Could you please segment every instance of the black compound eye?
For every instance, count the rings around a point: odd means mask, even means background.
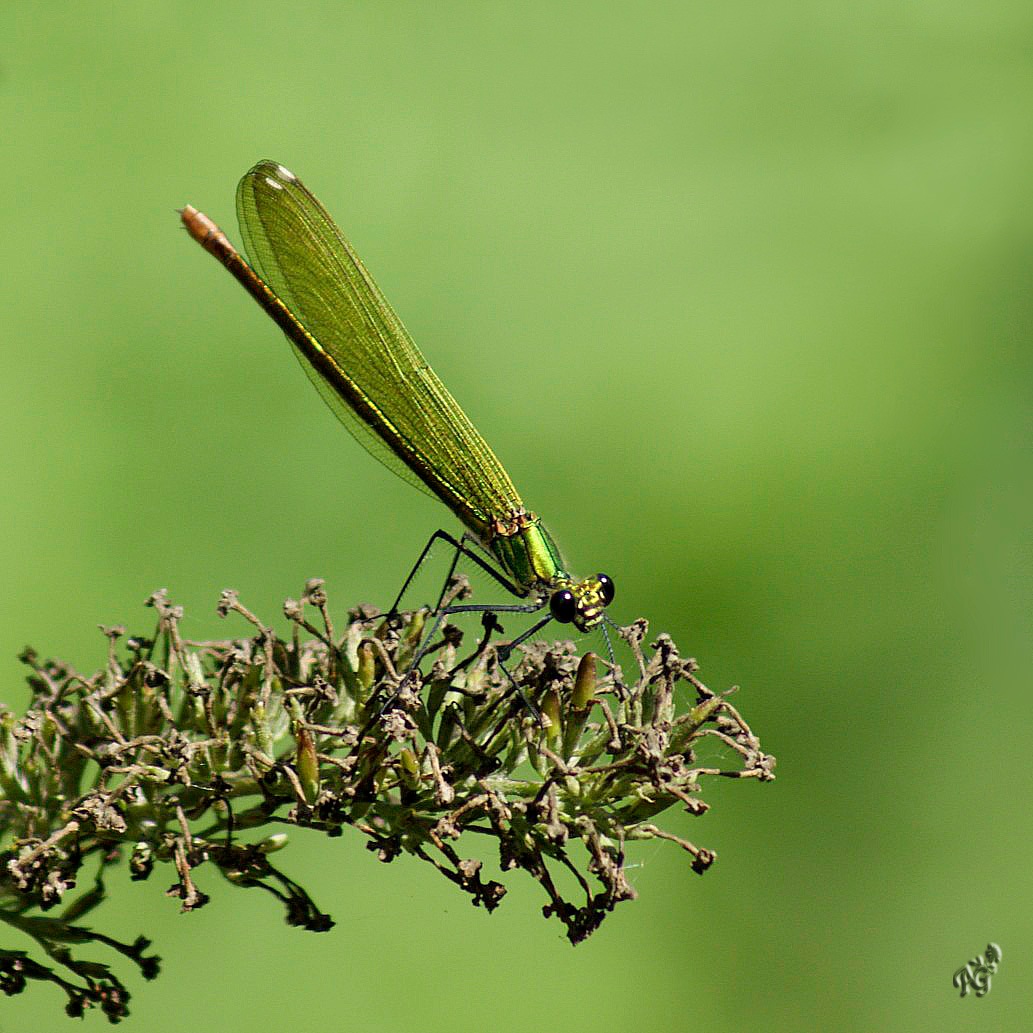
[[[550,599],[550,608],[553,618],[562,623],[569,623],[573,621],[577,609],[575,597],[571,591],[564,589],[553,593]]]
[[[609,605],[613,601],[615,594],[615,587],[611,578],[607,575],[599,572],[596,576],[599,586],[600,593],[605,605]]]

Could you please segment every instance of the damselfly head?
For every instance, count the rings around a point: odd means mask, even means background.
[[[603,619],[603,611],[613,600],[615,593],[614,583],[608,575],[600,573],[580,581],[557,579],[551,587],[550,610],[554,619],[561,623],[573,623],[579,631],[584,632],[598,624]]]

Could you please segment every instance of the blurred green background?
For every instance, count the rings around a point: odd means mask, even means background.
[[[297,171],[337,217],[422,347],[582,571],[608,570],[619,586],[615,616],[671,632],[714,688],[742,685],[737,702],[780,765],[775,784],[722,783],[710,815],[674,826],[720,854],[701,880],[674,847],[647,847],[636,856],[639,902],[622,906],[586,945],[572,950],[522,880],[491,918],[410,860],[381,867],[353,835],[331,842],[299,834],[285,863],[340,923],[323,937],[286,929],[275,906],[199,872],[213,906],[182,917],[159,883],[121,887],[97,926],[153,936],[166,964],[157,984],[130,983],[141,1028],[465,1030],[622,1029],[735,1031],[1027,1029],[1033,959],[1030,811],[1031,416],[1033,11],[1028,3],[688,4],[369,3],[6,4],[0,17],[0,117],[3,370],[0,374],[0,669],[9,705],[26,701],[17,651],[28,642],[92,670],[104,657],[97,622],[152,626],[141,601],[160,585],[185,607],[192,638],[244,633],[215,617],[217,592],[230,585],[270,621],[309,576],[322,575],[339,610],[367,598],[385,605],[417,549],[448,514],[379,467],[335,425],[273,326],[179,228],[174,208],[192,202],[236,236],[235,180],[261,156]],[[993,939],[1005,956],[988,998],[959,1000],[950,976]],[[3,1029],[62,1028],[57,994],[42,990],[3,1002]]]

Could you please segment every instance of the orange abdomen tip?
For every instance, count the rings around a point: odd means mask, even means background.
[[[193,239],[202,245],[205,249],[214,254],[222,252],[230,253],[234,251],[226,236],[210,218],[190,205],[186,205],[179,213],[183,224]]]

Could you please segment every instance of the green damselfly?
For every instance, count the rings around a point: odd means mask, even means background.
[[[317,199],[291,172],[273,161],[261,161],[245,174],[237,188],[237,212],[249,264],[212,220],[189,205],[179,213],[188,232],[237,279],[287,336],[310,379],[331,409],[367,450],[401,477],[441,500],[465,526],[459,540],[442,529],[432,535],[389,612],[394,614],[409,583],[436,540],[448,542],[454,549],[450,577],[461,554],[469,557],[511,593],[528,602],[518,605],[459,604],[442,607],[443,591],[424,650],[445,617],[457,613],[535,612],[548,608],[548,614],[500,650],[502,658],[552,620],[572,624],[582,632],[609,621],[603,611],[614,597],[614,582],[603,573],[579,580],[570,575],[554,540],[539,517],[528,510],[499,460],[427,363],[343,234]]]

